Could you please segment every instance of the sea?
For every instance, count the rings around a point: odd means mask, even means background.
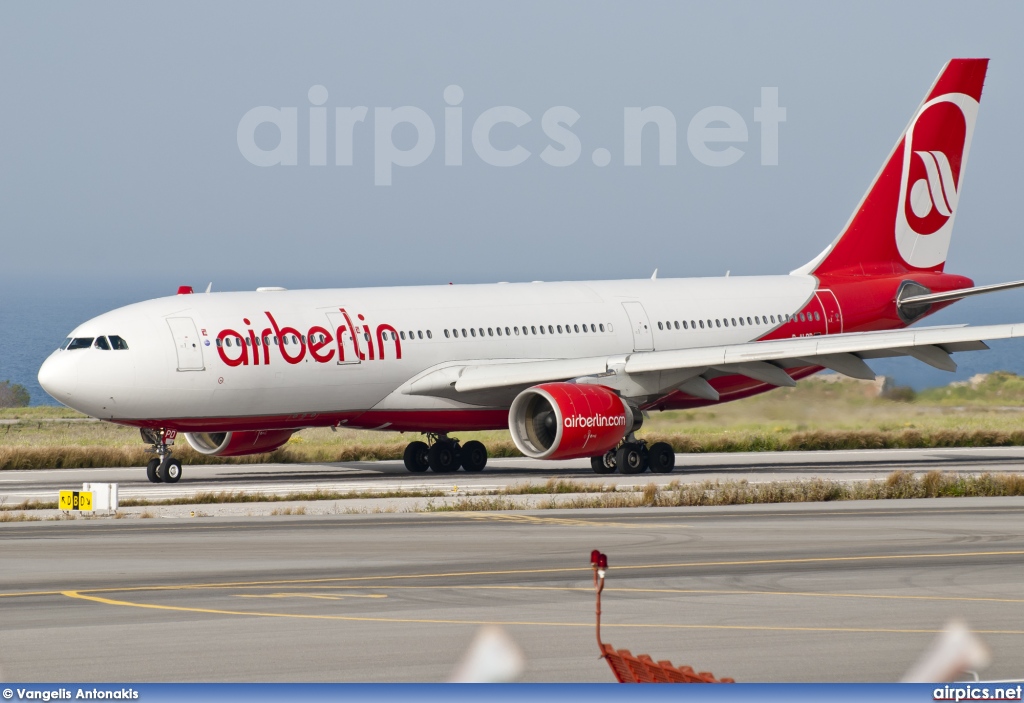
[[[82,277],[72,281],[62,279],[43,281],[14,278],[0,279],[0,379],[23,385],[30,393],[32,405],[59,405],[37,383],[37,373],[40,366],[78,324],[104,312],[138,301],[171,293],[165,281],[89,279]],[[873,360],[868,363],[878,374],[891,377],[896,384],[910,386],[916,390],[947,385],[953,381],[965,380],[976,374],[1004,370],[1024,375],[1024,338],[990,342],[991,350],[954,354],[959,369],[953,373],[937,370],[909,358]],[[1024,322],[1024,291],[1008,291],[966,299],[928,318],[918,325],[987,324]]]

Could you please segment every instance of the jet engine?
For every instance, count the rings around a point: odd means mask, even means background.
[[[599,456],[616,446],[629,432],[637,430],[642,422],[641,412],[633,409],[613,391],[604,386],[558,382],[538,385],[522,391],[513,401],[509,415],[509,427],[514,442],[519,450],[528,457],[538,459],[566,459]]]
[[[269,452],[276,450],[287,442],[295,430],[261,430],[257,431],[227,432],[194,432],[185,434],[186,439],[194,450],[204,455],[228,457]]]

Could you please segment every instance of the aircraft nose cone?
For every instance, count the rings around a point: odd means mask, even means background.
[[[43,363],[38,373],[38,382],[45,391],[55,399],[61,402],[65,402],[71,398],[78,384],[78,370],[76,360],[70,357],[67,352],[56,352]]]

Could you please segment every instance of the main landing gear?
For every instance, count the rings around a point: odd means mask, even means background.
[[[170,448],[173,444],[176,436],[176,430],[154,430],[142,427],[141,432],[143,441],[151,445],[147,452],[159,455],[147,463],[147,477],[151,483],[177,483],[182,475],[182,466],[181,461],[172,457]]]
[[[437,473],[453,473],[461,467],[468,472],[481,472],[487,463],[487,449],[482,443],[474,440],[461,445],[457,439],[450,438],[445,434],[427,434],[427,442],[419,441],[412,442],[406,447],[403,458],[405,466],[409,472],[419,473],[431,470]]]
[[[654,473],[671,473],[674,467],[675,455],[671,445],[664,442],[659,442],[648,447],[646,442],[642,440],[637,440],[632,436],[628,436],[626,441],[616,449],[610,451],[603,455],[590,458],[593,471],[598,474],[611,474],[617,470],[623,474],[639,474],[644,472],[649,468]]]

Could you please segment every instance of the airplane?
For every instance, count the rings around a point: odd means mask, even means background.
[[[939,369],[956,370],[951,353],[987,349],[986,340],[1024,336],[1024,325],[909,327],[963,297],[1021,286],[1023,281],[976,287],[970,278],[943,272],[988,63],[988,59],[952,59],[943,68],[839,236],[814,259],[787,275],[672,279],[548,282],[310,290],[259,288],[254,291],[197,294],[183,285],[176,295],[128,305],[80,324],[41,366],[38,383],[59,402],[94,417],[138,428],[155,455],[146,468],[149,481],[176,483],[183,469],[171,450],[179,432],[200,455],[236,456],[273,451],[304,427],[339,427],[424,433],[405,448],[404,463],[409,472],[483,471],[487,449],[478,441],[461,442],[452,433],[506,428],[525,457],[549,460],[589,458],[595,473],[672,472],[676,460],[670,445],[636,438],[646,412],[709,406],[786,386],[824,369],[864,380],[875,376],[865,360],[906,355]]]

